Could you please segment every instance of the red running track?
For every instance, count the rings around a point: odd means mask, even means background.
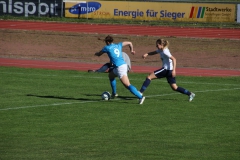
[[[160,36],[167,36],[182,37],[205,38],[212,38],[233,39],[240,39],[240,29],[226,29],[210,28],[206,28],[172,27],[151,26],[129,25],[119,25],[97,24],[85,24],[69,23],[47,22],[40,22],[18,21],[12,21],[0,20],[0,28],[5,29],[11,29],[34,30],[41,30],[56,31],[73,32],[90,33],[113,34],[139,35]]]
[[[140,26],[128,25],[108,25],[86,24],[67,23],[45,22],[38,22],[10,21],[0,20],[0,28],[5,29],[35,30],[59,31],[68,32],[94,33],[111,34],[141,35],[158,36],[166,36],[185,37],[208,38],[217,38],[232,39],[236,39],[240,40],[240,29],[227,29],[205,28],[189,28],[167,27]],[[99,68],[102,64],[92,64],[66,62],[27,60],[12,59],[0,58],[0,66],[10,66],[30,68],[62,69],[63,70],[80,70],[85,71],[89,69],[95,69]],[[218,76],[222,77],[229,76],[240,76],[240,70],[217,70],[209,69],[187,68],[177,68],[177,75],[194,76]],[[144,73],[149,73],[159,68],[156,67],[145,66],[132,66],[133,72]]]
[[[67,70],[73,70],[86,71],[90,69],[97,69],[102,66],[99,64],[84,63],[72,62],[68,62],[50,61],[30,60],[16,59],[12,59],[0,58],[0,66],[13,66],[25,68],[42,68],[46,69]],[[177,75],[190,76],[209,76],[214,77],[212,76],[219,77],[236,76],[240,76],[240,70],[216,70],[208,69],[188,68],[177,68]],[[149,73],[157,69],[159,69],[158,67],[144,66],[132,66],[132,72],[139,73]]]

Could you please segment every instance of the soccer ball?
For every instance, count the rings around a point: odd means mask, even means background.
[[[111,96],[111,95],[108,91],[104,91],[101,96],[102,98],[102,100],[109,100]]]

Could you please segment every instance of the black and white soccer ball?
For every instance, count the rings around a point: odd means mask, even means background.
[[[111,96],[111,95],[108,91],[104,91],[101,96],[102,100],[110,100]]]

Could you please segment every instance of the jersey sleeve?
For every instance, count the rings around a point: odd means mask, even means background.
[[[122,49],[123,45],[122,47],[122,42],[119,42],[118,44]]]
[[[107,52],[107,50],[106,46],[104,46],[101,51],[105,53]]]
[[[163,52],[166,56],[170,58],[172,56],[169,50],[170,49],[164,49]]]

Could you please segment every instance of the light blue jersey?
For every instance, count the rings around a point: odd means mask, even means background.
[[[124,64],[126,64],[122,55],[122,42],[121,42],[117,44],[115,44],[113,43],[109,45],[104,46],[104,47],[101,51],[108,54],[108,58],[109,57],[111,62],[112,62],[114,67],[116,67],[120,66]]]

